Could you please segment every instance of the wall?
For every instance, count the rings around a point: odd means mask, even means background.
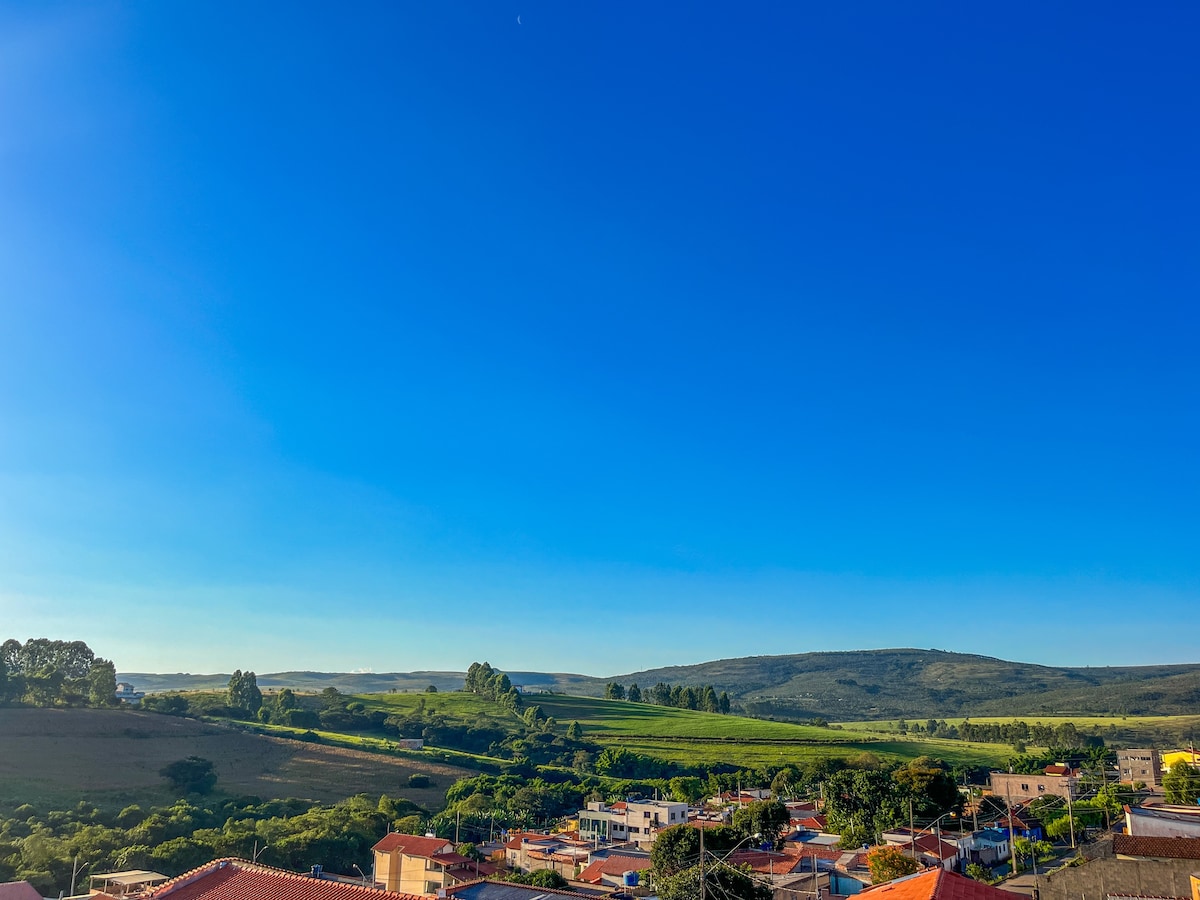
[[[1200,860],[1131,860],[1107,858],[1092,860],[1082,866],[1067,868],[1040,878],[1040,900],[1106,900],[1108,893],[1164,897],[1191,897],[1191,874],[1200,870]]]

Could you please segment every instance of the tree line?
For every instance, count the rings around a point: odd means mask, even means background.
[[[731,701],[726,691],[718,695],[712,685],[697,687],[660,682],[650,688],[642,690],[635,681],[627,688],[617,682],[609,682],[605,688],[605,698],[635,702],[644,702],[662,706],[724,714],[729,714],[731,707]]]
[[[482,663],[472,662],[467,671],[464,684],[464,690],[499,703],[514,711],[520,709],[522,702],[520,694],[512,684],[507,674],[494,670],[487,661]]]
[[[1042,746],[1060,747],[1074,750],[1079,749],[1101,748],[1105,746],[1104,738],[1094,728],[1092,733],[1083,733],[1071,722],[1049,725],[1038,722],[1032,724],[1018,720],[1005,723],[973,723],[967,720],[956,726],[949,724],[944,720],[929,719],[923,725],[919,722],[909,723],[901,718],[897,723],[897,730],[902,733],[925,734],[939,738],[957,739],[966,741],[1009,744],[1015,747],[1029,743]]]
[[[84,801],[67,810],[39,810],[28,804],[0,809],[0,882],[28,879],[43,896],[56,896],[71,890],[74,859],[89,862],[75,887],[86,892],[86,873],[148,868],[172,877],[217,858],[230,856],[250,859],[257,844],[260,862],[302,872],[318,861],[334,872],[352,872],[354,864],[370,872],[371,848],[392,824],[422,809],[409,801],[382,796],[377,802],[360,795],[327,807],[295,799],[264,802],[254,797],[207,801],[182,799],[169,806],[145,810],[134,804],[114,813]]]
[[[15,639],[6,640],[0,647],[0,703],[16,702],[39,707],[70,706],[89,706],[104,707],[116,705],[116,672],[113,662],[99,657],[82,641],[66,641],[37,638],[22,643]]]

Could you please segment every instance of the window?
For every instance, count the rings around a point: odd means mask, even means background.
[[[1022,784],[1021,783],[1020,788],[1022,792],[1028,792],[1029,789],[1028,784]]]
[[[1045,785],[1039,783],[1038,788],[1039,793],[1044,793],[1046,789]]]

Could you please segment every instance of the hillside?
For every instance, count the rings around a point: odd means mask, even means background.
[[[158,773],[164,765],[193,754],[213,761],[218,775],[217,791],[227,794],[251,794],[267,799],[294,797],[333,802],[361,792],[404,797],[429,808],[440,808],[450,783],[473,772],[437,762],[401,759],[310,743],[261,736],[188,719],[127,710],[0,708],[0,802],[14,800],[46,805],[72,805],[82,798],[105,806],[138,803],[147,806],[172,802],[176,798]],[[429,775],[433,783],[428,789],[412,789],[406,781],[414,771]]]
[[[852,720],[897,717],[920,718],[962,715],[1103,714],[1186,714],[1200,706],[1200,664],[1129,667],[1051,667],[935,650],[904,649],[816,653],[721,660],[689,666],[652,669],[619,677],[622,683],[652,684],[660,680],[670,683],[713,684],[717,691],[727,690],[750,714],[764,716]]]
[[[750,657],[722,660],[601,677],[572,674],[509,671],[510,680],[529,689],[600,697],[608,680],[647,687],[659,681],[688,685],[713,685],[718,692],[725,691],[749,715],[792,719],[865,720],[902,717],[916,719],[977,715],[1175,715],[1193,713],[1200,705],[1200,664],[1124,667],[1053,667],[936,650],[893,649]],[[461,689],[464,672],[441,671],[404,673],[351,673],[285,672],[257,676],[261,688],[287,687],[314,692],[331,685],[347,693],[418,692],[433,684],[440,691]],[[228,682],[229,675],[161,675],[134,673],[119,676],[146,691],[220,689]]]

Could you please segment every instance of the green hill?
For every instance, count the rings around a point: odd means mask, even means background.
[[[683,685],[713,685],[717,692],[727,691],[737,707],[751,716],[804,720],[819,718],[836,721],[894,718],[944,718],[967,715],[1181,715],[1200,710],[1200,664],[1123,667],[1053,667],[936,650],[890,649],[737,658],[602,677],[560,673],[509,671],[510,680],[526,689],[600,697],[609,681],[648,687],[660,681]],[[461,689],[465,673],[449,671],[401,673],[325,673],[301,671],[259,675],[258,684],[265,689],[284,687],[314,692],[331,685],[346,693],[418,692],[433,684],[440,692]],[[145,691],[220,689],[227,684],[229,675],[162,675],[135,673],[119,676]]]
[[[1200,664],[1129,667],[1051,667],[935,650],[902,649],[815,653],[722,660],[688,666],[653,669],[621,676],[617,681],[644,686],[658,682],[713,685],[718,692],[725,690],[751,715],[804,719],[819,717],[831,720],[873,719],[899,717],[916,718],[979,715],[1089,714],[1168,715],[1192,713],[1200,706]]]

